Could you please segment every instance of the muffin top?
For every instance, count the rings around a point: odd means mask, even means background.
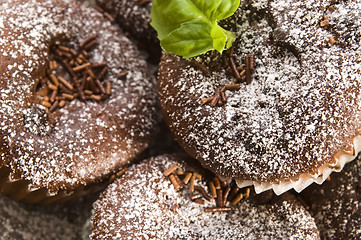
[[[181,146],[206,167],[222,176],[237,179],[241,182],[275,184],[285,181],[291,182],[299,180],[303,176],[322,176],[324,168],[342,165],[337,154],[344,150],[352,155],[354,151],[353,138],[360,134],[361,44],[360,3],[352,2],[333,3],[334,1],[309,2],[291,1],[243,1],[235,14],[220,23],[227,29],[238,33],[234,43],[232,56],[237,66],[245,64],[245,56],[255,55],[255,65],[250,84],[240,83],[238,89],[226,90],[227,102],[220,106],[213,107],[209,104],[201,105],[200,100],[215,96],[215,91],[233,83],[234,77],[225,70],[223,61],[227,52],[221,56],[212,52],[188,60],[169,54],[164,54],[161,62],[159,74],[159,93],[164,117]],[[209,76],[195,66],[194,60],[211,70]]]
[[[190,171],[200,173],[206,178],[199,168],[189,165],[185,161],[190,159],[181,155],[164,155],[145,160],[131,167],[118,179],[108,186],[94,205],[94,214],[92,218],[92,230],[91,239],[147,239],[151,238],[158,239],[287,239],[291,237],[306,239],[319,239],[319,234],[313,219],[305,209],[290,194],[270,200],[267,204],[262,204],[251,197],[242,200],[233,207],[229,207],[225,212],[208,212],[204,209],[215,207],[214,198],[201,204],[191,200],[188,185],[184,185],[183,189],[176,189],[169,179],[163,175],[172,165],[177,164],[179,170],[186,172]],[[208,189],[204,182],[197,180],[194,185]]]
[[[2,3],[0,7],[0,32],[3,37],[0,41],[0,72],[2,79],[0,85],[0,136],[1,159],[0,164],[11,168],[11,177],[14,181],[20,178],[30,181],[30,189],[48,188],[51,193],[55,193],[60,189],[70,190],[100,180],[127,163],[147,147],[156,121],[155,106],[156,100],[155,79],[149,72],[146,62],[130,41],[115,27],[99,13],[93,9],[87,8],[74,1],[69,0],[63,1],[56,0],[46,1],[37,0],[25,1],[18,0]],[[37,99],[36,85],[48,74],[47,69],[52,47],[58,45],[75,48],[89,36],[96,36],[97,44],[89,52],[91,63],[107,62],[108,70],[103,80],[112,83],[112,94],[103,101],[82,101],[75,99],[67,103],[63,108],[50,112],[40,105]],[[121,77],[117,75],[125,72],[126,76]],[[64,78],[70,77],[64,74]]]

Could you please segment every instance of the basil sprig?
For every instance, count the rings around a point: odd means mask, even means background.
[[[235,33],[226,30],[219,26],[217,22],[234,14],[240,4],[240,0],[152,0],[151,19],[152,17],[151,25],[157,32],[161,45],[164,50],[181,56],[187,58],[199,55],[214,49],[221,53],[224,50],[232,46],[235,39]]]

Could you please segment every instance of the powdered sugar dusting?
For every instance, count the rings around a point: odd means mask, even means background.
[[[151,20],[150,11],[152,5],[151,0],[149,3],[141,4],[141,1],[115,0],[117,1],[101,0],[96,0],[97,4],[102,7],[107,11],[113,14],[121,27],[132,34],[138,39],[142,41],[147,41],[153,44],[159,45],[155,31],[150,25]]]
[[[246,55],[255,53],[256,67],[249,85],[243,84],[239,90],[226,91],[228,102],[222,107],[200,106],[200,99],[213,96],[215,89],[234,81],[223,71],[213,73],[208,79],[200,71],[190,66],[188,62],[177,57],[165,54],[160,69],[160,96],[163,112],[177,139],[189,153],[201,161],[203,165],[221,175],[246,180],[262,182],[277,182],[281,180],[297,179],[303,173],[315,174],[318,167],[333,162],[333,156],[339,151],[347,147],[355,136],[360,134],[360,77],[361,73],[360,14],[361,2],[333,4],[334,12],[328,9],[332,1],[313,2],[291,1],[252,1],[252,3],[242,3],[235,15],[222,23],[228,29],[238,32],[235,48],[236,62],[242,64]],[[211,53],[196,59],[206,65],[213,60]],[[321,28],[320,24],[326,15],[330,22],[330,29]],[[337,41],[333,44],[329,43],[329,36],[333,36]]]
[[[71,189],[91,181],[97,181],[126,163],[140,151],[146,148],[155,120],[155,109],[156,95],[154,89],[154,78],[149,74],[146,63],[128,40],[99,13],[94,10],[83,7],[70,0],[62,1],[55,0],[49,1],[19,1],[4,2],[0,7],[0,34],[5,37],[0,38],[0,67],[2,79],[0,94],[1,144],[1,161],[11,168],[14,174],[30,181],[34,188],[47,187],[54,193],[63,188]],[[109,99],[100,103],[73,101],[50,115],[38,105],[32,102],[35,85],[44,75],[45,65],[47,64],[50,44],[63,40],[65,45],[75,46],[91,34],[97,34],[98,45],[90,53],[92,62],[107,61],[109,70],[105,80],[112,82],[112,94]],[[129,72],[125,80],[118,79],[117,74],[125,71]]]
[[[360,155],[358,158],[348,165],[345,166],[344,170],[340,173],[335,173],[331,174],[330,181],[326,181],[323,185],[313,185],[301,193],[301,197],[309,204],[311,214],[313,215],[318,226],[323,239],[359,239],[361,236],[361,212],[359,211],[361,190],[358,186],[361,178],[361,166]]]
[[[32,240],[49,239],[63,239],[72,240],[87,239],[82,237],[83,225],[90,216],[90,201],[86,199],[71,202],[71,204],[63,205],[42,206],[34,205],[27,205],[16,202],[4,196],[0,196],[0,238],[3,239]]]
[[[318,239],[317,229],[311,217],[301,205],[292,200],[283,199],[276,203],[268,205],[255,205],[246,200],[241,202],[228,213],[204,213],[204,207],[214,206],[214,202],[208,202],[204,205],[197,204],[189,200],[189,190],[176,191],[170,181],[163,176],[163,172],[176,162],[180,165],[180,157],[170,156],[161,156],[146,160],[128,170],[122,177],[111,184],[94,205],[94,215],[92,219],[93,231],[91,239],[199,239],[313,239]],[[185,165],[181,164],[180,168],[186,170]],[[196,182],[205,187],[204,183]]]

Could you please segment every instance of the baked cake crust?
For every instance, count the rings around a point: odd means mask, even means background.
[[[241,183],[260,185],[265,184],[269,187],[260,187],[259,191],[269,188],[273,185],[296,182],[307,175],[316,178],[323,174],[323,170],[330,167],[338,170],[343,167],[338,157],[344,153],[354,156],[355,145],[354,138],[360,134],[360,76],[361,62],[360,39],[360,2],[335,3],[331,1],[307,2],[293,1],[244,1],[234,15],[222,23],[226,29],[237,32],[233,55],[237,64],[244,64],[244,56],[255,54],[255,67],[250,84],[242,83],[239,89],[227,91],[227,103],[220,107],[212,107],[208,104],[202,105],[199,100],[213,96],[216,88],[220,89],[225,85],[233,83],[233,77],[228,76],[225,70],[211,71],[209,77],[191,63],[194,59],[210,69],[212,65],[222,64],[220,57],[212,53],[189,60],[165,53],[160,64],[159,77],[159,94],[164,117],[177,140],[186,151],[201,162],[203,166],[226,178],[235,178]],[[290,188],[284,188],[277,192],[282,193]]]
[[[1,72],[0,93],[0,123],[1,159],[0,163],[10,175],[8,183],[23,180],[29,181],[28,190],[32,191],[44,188],[48,190],[48,195],[54,195],[60,190],[65,190],[69,193],[76,189],[83,188],[88,184],[99,182],[127,163],[147,147],[156,122],[156,105],[155,79],[149,72],[145,61],[135,47],[124,35],[96,10],[84,7],[75,1],[68,0],[64,1],[55,0],[47,1],[36,0],[24,1],[17,0],[2,3],[0,7],[0,32],[2,36],[0,43],[0,68]],[[112,94],[105,100],[99,102],[74,100],[57,110],[51,113],[35,101],[35,86],[44,77],[52,45],[59,42],[69,46],[75,46],[88,37],[96,34],[98,43],[91,51],[90,60],[94,63],[108,62],[108,71],[104,81],[112,83]],[[128,73],[124,78],[117,77],[122,72]]]

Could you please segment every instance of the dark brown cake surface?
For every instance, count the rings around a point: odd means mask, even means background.
[[[0,89],[0,133],[1,159],[0,164],[10,169],[11,179],[16,180],[20,178],[30,182],[30,189],[47,188],[54,194],[60,189],[72,190],[89,183],[99,181],[128,162],[147,147],[156,121],[155,111],[156,95],[154,88],[154,78],[148,71],[146,62],[130,41],[102,15],[93,9],[86,8],[72,0],[60,1],[56,0],[46,1],[37,0],[23,1],[4,1],[0,7],[0,72],[1,76]],[[91,63],[107,62],[108,70],[103,81],[112,83],[111,95],[102,101],[81,101],[77,99],[70,101],[63,107],[51,112],[39,104],[35,90],[38,83],[45,77],[51,49],[55,43],[74,48],[87,38],[95,35],[97,43],[89,52]],[[125,72],[126,76],[119,77],[118,74]]]
[[[177,191],[168,178],[164,176],[164,172],[174,164],[178,164],[178,170],[200,172],[195,168],[191,168],[184,162],[187,158],[180,155],[163,155],[143,161],[139,164],[133,166],[126,171],[124,175],[108,186],[94,206],[94,214],[92,218],[92,230],[91,239],[220,239],[302,239],[319,239],[319,234],[313,219],[305,209],[293,198],[288,195],[284,195],[266,204],[257,204],[250,198],[243,200],[226,212],[205,212],[205,208],[215,206],[215,199],[201,204],[191,201],[188,186],[184,185],[183,189]],[[197,180],[194,185],[209,189],[202,182]]]
[[[351,163],[345,166],[344,170],[340,173],[335,173],[331,174],[330,179],[320,186],[315,184],[311,186],[300,194],[301,196],[309,206],[311,214],[314,216],[316,223],[320,231],[320,234],[323,239],[360,239],[361,235],[361,214],[360,210],[361,198],[361,166],[360,155],[359,157]]]
[[[91,204],[96,199],[97,195],[92,196],[71,201],[66,204],[50,205],[29,205],[17,202],[5,196],[1,195],[0,198],[0,238],[6,240],[36,240],[45,239],[60,240],[64,239],[69,240],[86,240],[89,233],[86,228],[91,214]]]
[[[102,8],[103,10],[112,15],[121,28],[128,32],[132,36],[139,41],[139,45],[143,48],[147,49],[151,55],[157,55],[149,58],[156,57],[159,62],[160,49],[159,42],[156,31],[150,26],[151,18],[150,12],[151,12],[152,0],[96,0],[96,4]]]
[[[159,74],[159,94],[164,117],[181,146],[206,167],[220,175],[248,182],[271,183],[282,181],[298,180],[300,176],[321,175],[324,167],[339,165],[336,154],[344,151],[353,154],[353,138],[360,134],[361,44],[360,3],[349,1],[342,2],[326,1],[311,2],[297,1],[263,1],[241,1],[241,5],[234,15],[221,23],[227,29],[237,32],[237,38],[234,44],[233,57],[237,66],[245,64],[245,57],[254,54],[255,58],[255,68],[248,84],[241,82],[239,88],[225,91],[227,102],[220,106],[212,107],[209,103],[202,105],[200,101],[215,95],[216,90],[233,83],[235,77],[224,70],[223,56],[214,53],[210,53],[188,60],[169,54],[164,54],[161,62]],[[196,66],[193,59],[211,70],[209,77]]]

